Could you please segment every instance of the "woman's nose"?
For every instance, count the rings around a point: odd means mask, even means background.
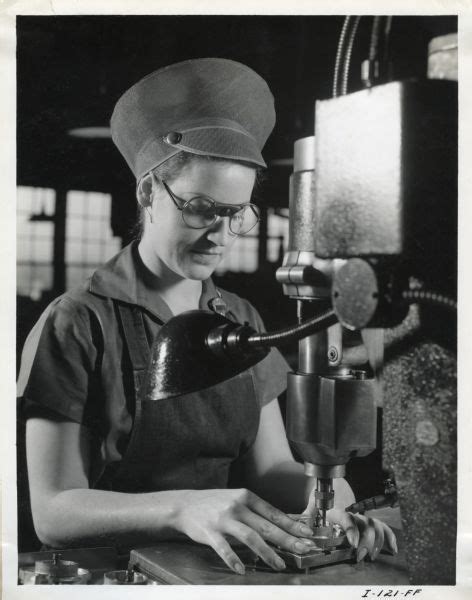
[[[221,246],[225,246],[234,238],[234,234],[232,234],[229,227],[230,219],[229,217],[217,217],[215,222],[208,230],[206,238],[211,241],[217,245]]]

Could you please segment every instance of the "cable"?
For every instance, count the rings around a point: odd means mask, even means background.
[[[346,95],[348,86],[349,73],[353,47],[359,23],[361,18],[360,16],[356,16],[351,30],[344,60],[344,64],[342,84],[341,95]]]
[[[383,494],[368,498],[350,505],[351,506],[346,507],[346,512],[357,513],[363,513],[367,511],[384,507],[392,507],[396,505],[398,501],[398,497],[396,491],[395,493]]]
[[[369,50],[369,60],[373,61],[377,59],[378,53],[379,33],[381,21],[382,17],[378,16],[374,16],[371,34]]]
[[[339,72],[341,64],[344,48],[344,44],[351,17],[347,15],[344,20],[338,43],[337,51],[336,55],[334,72],[333,81],[333,89],[332,96],[337,98],[337,93]]]
[[[383,62],[387,65],[389,58],[389,48],[392,22],[393,18],[392,16],[387,16],[384,29],[384,45]]]
[[[407,290],[402,293],[402,298],[410,303],[428,303],[444,307],[455,310],[457,310],[457,302],[453,299],[443,295],[442,294],[427,290]]]
[[[338,322],[338,320],[332,308],[298,325],[288,327],[277,332],[256,334],[250,336],[247,340],[248,346],[270,346],[279,345],[288,342],[295,341],[304,337],[325,329],[330,326]]]

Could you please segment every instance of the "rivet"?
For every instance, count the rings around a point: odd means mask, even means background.
[[[168,133],[167,133],[165,137],[164,138],[165,142],[172,145],[178,144],[181,140],[183,135],[179,132],[173,131]]]
[[[333,346],[329,348],[328,353],[328,357],[330,362],[335,362],[338,358],[338,354],[337,349]]]

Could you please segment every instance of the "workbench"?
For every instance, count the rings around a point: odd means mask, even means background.
[[[246,574],[242,576],[233,573],[216,554],[211,548],[188,541],[162,542],[142,551],[142,555],[152,560],[158,584],[167,585],[171,584],[184,585],[194,584],[207,585],[408,585],[407,563],[403,549],[402,532],[395,528],[399,551],[394,557],[383,551],[374,562],[364,561],[357,563],[352,561],[324,566],[313,569],[308,573],[288,569],[282,572],[274,572],[260,561],[254,561],[254,557],[249,551],[242,548],[236,550],[246,566]],[[91,548],[89,549],[73,549],[61,551],[61,559],[77,561],[81,567],[91,572],[91,584],[102,584],[104,572],[127,568],[130,554],[118,555],[113,548]],[[51,559],[52,551],[19,554],[19,567],[33,565],[36,560]],[[145,572],[145,565],[141,559],[140,569]],[[375,512],[375,516],[383,516]]]

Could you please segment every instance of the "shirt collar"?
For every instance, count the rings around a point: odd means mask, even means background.
[[[137,305],[145,309],[165,322],[173,316],[168,306],[156,289],[157,278],[143,263],[138,251],[137,242],[133,242],[127,246],[103,266],[97,269],[90,278],[89,289],[91,293],[115,299],[130,304]],[[210,301],[219,295],[213,280],[209,279],[202,281],[202,293],[199,305],[200,309],[208,310]]]

